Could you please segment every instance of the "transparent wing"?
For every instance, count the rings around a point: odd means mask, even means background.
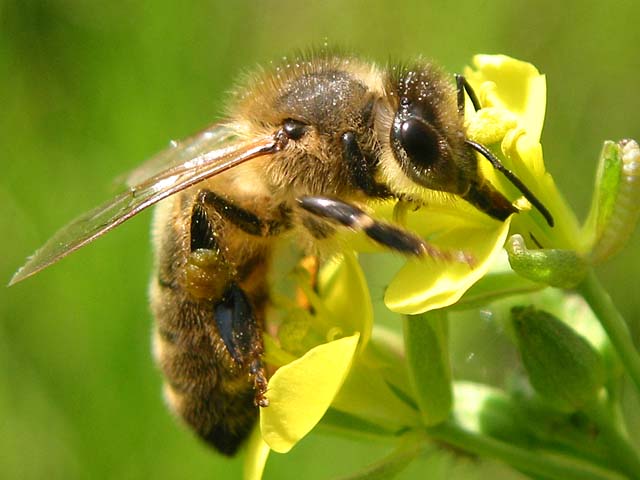
[[[106,203],[82,215],[55,233],[15,274],[8,285],[14,284],[36,273],[116,227],[148,207],[169,196],[253,158],[274,153],[280,148],[276,134],[259,137],[249,140],[239,139],[228,126],[215,126],[179,143],[173,142],[170,148],[160,153],[132,172],[127,179],[129,189]]]
[[[228,126],[221,124],[216,124],[196,134],[180,141],[171,140],[169,148],[160,152],[129,173],[124,178],[127,186],[134,187],[155,176],[174,167],[177,167],[212,150],[232,143],[238,138],[235,130]]]

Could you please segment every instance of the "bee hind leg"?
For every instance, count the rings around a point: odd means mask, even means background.
[[[214,306],[214,318],[221,338],[232,359],[239,365],[248,369],[254,383],[255,399],[255,405],[263,407],[268,406],[268,401],[266,397],[267,381],[261,358],[264,350],[261,328],[256,320],[251,303],[245,292],[233,281],[225,291],[222,297]]]
[[[191,252],[187,260],[186,271],[186,287],[195,298],[218,299],[213,306],[216,327],[226,349],[234,363],[247,370],[252,378],[255,395],[255,405],[260,406],[268,406],[268,401],[265,396],[267,385],[266,375],[261,359],[264,350],[261,325],[256,318],[253,305],[244,290],[233,280],[226,282],[219,279],[233,279],[236,273],[234,268],[228,264],[216,237],[215,225],[210,214],[211,207],[245,231],[257,234],[265,229],[258,217],[208,190],[203,190],[198,195],[193,207],[191,218],[190,242]]]
[[[218,289],[222,283],[219,279],[223,277],[230,278],[234,276],[233,269],[224,258],[223,248],[219,245],[214,218],[221,217],[244,232],[254,236],[259,236],[263,237],[276,235],[291,228],[291,209],[284,204],[277,205],[270,214],[268,218],[264,219],[223,196],[208,190],[201,190],[194,201],[191,214],[190,245],[191,252],[188,258],[186,270],[187,277],[186,282],[187,289],[196,298],[217,298],[223,293]]]

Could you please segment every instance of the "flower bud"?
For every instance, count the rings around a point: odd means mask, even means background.
[[[587,273],[588,265],[578,253],[572,250],[554,249],[535,249],[531,250],[526,247],[524,239],[521,235],[517,234],[510,237],[505,245],[509,258],[509,263],[514,271],[524,277],[535,282],[541,283],[560,288],[571,288],[577,285]]]
[[[530,436],[527,425],[522,424],[522,417],[514,400],[498,389],[484,384],[465,381],[456,381],[454,385],[454,409],[453,414],[456,419],[466,430],[485,434],[491,437],[510,442],[528,441]]]
[[[583,228],[584,250],[589,252],[590,261],[594,264],[600,263],[614,255],[624,247],[636,227],[640,214],[640,147],[636,141],[625,139],[616,143],[609,141],[605,142],[600,157],[596,180],[594,196],[588,218]]]
[[[531,307],[513,307],[512,312],[512,320],[521,356],[531,384],[538,394],[556,408],[569,412],[578,410],[595,398],[605,381],[605,371],[601,357],[587,341],[564,323],[545,311],[537,310]]]

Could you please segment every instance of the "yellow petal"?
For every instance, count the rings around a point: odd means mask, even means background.
[[[433,212],[425,211],[422,215],[422,229],[418,225],[413,228],[428,238],[433,237],[435,245],[445,245],[450,249],[459,249],[472,256],[474,260],[473,268],[466,263],[438,261],[431,259],[417,259],[409,260],[393,279],[385,294],[385,304],[393,311],[405,314],[416,314],[448,306],[458,301],[465,292],[486,273],[504,245],[510,224],[510,219],[504,222],[493,221],[479,213],[459,211],[443,212]],[[431,235],[426,232],[432,228]]]
[[[244,459],[243,472],[243,480],[261,480],[270,450],[268,445],[263,441],[259,428],[254,428],[254,429],[249,440],[246,455]]]
[[[475,55],[473,61],[475,70],[467,69],[464,73],[478,95],[483,106],[490,107],[501,107],[511,112],[520,118],[520,126],[526,130],[528,134],[539,141],[543,125],[546,105],[546,80],[533,65],[502,55]]]
[[[317,346],[309,351],[302,357],[278,369],[269,382],[268,397],[271,405],[260,410],[260,426],[263,438],[272,450],[281,453],[286,453],[318,423],[330,405],[343,383],[350,369],[358,343],[359,333],[355,335]]]
[[[519,128],[511,131],[505,136],[501,146],[503,153],[510,163],[511,169],[519,178],[543,203],[551,213],[555,221],[554,231],[549,231],[546,223],[540,215],[520,215],[514,220],[513,229],[528,237],[532,234],[540,244],[556,248],[576,250],[579,240],[579,223],[571,209],[556,186],[553,178],[545,169],[541,144],[530,135]]]
[[[486,107],[471,115],[466,129],[467,137],[472,140],[485,145],[489,145],[500,142],[504,138],[508,131],[515,128],[518,124],[518,118],[512,113],[502,108]]]
[[[361,337],[360,348],[364,348],[369,340],[373,323],[373,308],[371,302],[371,298],[365,277],[354,253],[350,251],[346,251],[322,268],[319,279],[320,293],[325,307],[332,318],[326,319],[347,333],[360,332]]]
[[[510,130],[503,140],[501,146],[504,155],[513,163],[512,168],[517,171],[532,177],[542,177],[546,172],[543,159],[542,147],[538,140],[521,128]]]

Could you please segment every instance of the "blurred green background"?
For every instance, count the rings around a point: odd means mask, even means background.
[[[461,71],[474,53],[504,53],[533,62],[548,78],[547,120],[543,136],[547,166],[578,213],[582,216],[588,208],[596,160],[603,140],[640,136],[639,54],[640,46],[640,2],[538,1],[321,1],[170,2],[166,1],[0,0],[0,278],[6,282],[27,256],[65,222],[115,193],[113,179],[168,144],[169,139],[187,136],[218,118],[225,93],[240,73],[256,64],[324,41],[346,47],[376,61],[429,56],[451,71]],[[151,361],[146,288],[151,256],[148,236],[150,213],[146,213],[38,276],[9,289],[0,288],[0,477],[11,479],[238,478],[242,462],[222,459],[201,445],[166,412],[160,394],[161,379]],[[267,469],[267,478],[329,478],[368,463],[388,450],[386,445],[369,445],[313,434],[287,456],[273,455]],[[636,232],[628,249],[599,270],[615,300],[637,335],[639,315],[640,236]],[[479,478],[489,470],[513,478],[498,466],[477,469],[473,462],[454,465],[449,458],[435,456],[404,475]],[[373,290],[379,302],[382,290]]]

